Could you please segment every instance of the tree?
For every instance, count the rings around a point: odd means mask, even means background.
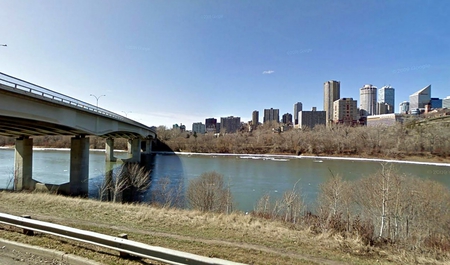
[[[203,212],[222,212],[231,213],[233,204],[231,193],[229,187],[225,186],[223,179],[223,175],[213,171],[204,173],[197,178],[190,180],[189,185],[187,191],[187,199],[190,206],[194,209],[199,210]]]

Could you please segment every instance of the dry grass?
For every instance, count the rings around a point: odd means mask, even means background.
[[[345,238],[326,233],[315,235],[307,229],[301,229],[285,223],[267,220],[239,213],[225,214],[216,214],[174,209],[163,209],[151,207],[145,204],[121,204],[36,193],[17,193],[1,192],[0,197],[0,211],[15,215],[30,214],[32,218],[116,236],[121,233],[127,233],[132,240],[207,256],[221,258],[249,264],[425,264],[441,264],[426,257],[415,257],[405,252],[397,253],[391,250],[381,250],[371,247],[364,246],[359,238]],[[0,226],[0,236],[7,239],[46,247],[90,258],[106,264],[158,264],[140,260],[122,260],[117,257],[117,253],[101,248],[41,234],[33,237],[27,237],[6,226]]]

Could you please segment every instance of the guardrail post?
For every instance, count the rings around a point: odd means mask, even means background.
[[[32,236],[34,235],[34,231],[33,230],[25,229],[24,227],[23,231],[23,235],[24,234],[28,236]],[[23,218],[31,219],[31,216],[29,215],[21,215],[22,219]]]
[[[128,258],[129,256],[129,254],[125,252],[118,252],[120,253],[120,257],[123,258]],[[119,236],[119,238],[128,239],[128,235],[124,233],[120,234],[119,234],[118,238]]]

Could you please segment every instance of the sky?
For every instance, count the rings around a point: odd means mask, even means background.
[[[450,0],[313,0],[272,1],[264,0],[200,0],[94,0],[0,0],[0,43],[8,46],[0,46],[0,72],[13,76],[95,105],[98,96],[98,106],[151,126],[185,124],[189,130],[194,122],[205,122],[206,118],[237,116],[243,121],[250,121],[253,110],[258,110],[262,121],[264,109],[274,108],[280,110],[280,115],[293,112],[293,103],[302,102],[304,110],[323,109],[323,83],[329,80],[341,81],[341,97],[351,97],[359,101],[359,89],[367,83],[379,87],[390,85],[395,88],[396,112],[400,102],[409,100],[410,95],[431,83],[432,97],[450,97]]]

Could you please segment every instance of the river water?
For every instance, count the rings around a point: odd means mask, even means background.
[[[151,176],[154,183],[163,178],[168,177],[174,186],[180,183],[187,187],[189,181],[205,172],[215,171],[223,175],[225,182],[229,185],[238,209],[244,211],[249,211],[253,210],[258,199],[268,193],[273,197],[277,197],[296,186],[300,191],[305,201],[310,204],[315,200],[319,190],[319,185],[325,181],[333,174],[340,174],[345,180],[354,180],[372,174],[381,168],[381,162],[352,159],[305,158],[292,156],[288,157],[278,156],[228,155],[210,154],[206,155],[192,154],[154,154],[148,162],[151,169]],[[70,154],[69,150],[33,150],[33,179],[47,184],[61,184],[69,181],[69,164]],[[429,164],[399,163],[393,163],[398,171],[409,175],[438,181],[450,188],[450,164],[433,165]],[[106,167],[104,151],[90,151],[89,182],[89,196],[95,197]],[[0,189],[11,188],[14,165],[14,149],[0,149]],[[129,154],[122,152],[116,152],[115,157],[126,158]],[[121,164],[115,163],[116,168]]]

